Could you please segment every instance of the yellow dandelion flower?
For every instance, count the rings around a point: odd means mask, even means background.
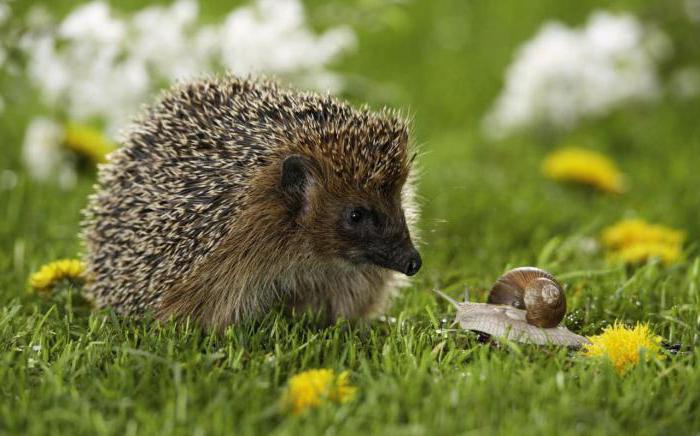
[[[80,260],[70,259],[62,259],[50,263],[43,266],[36,272],[31,275],[29,279],[29,284],[33,290],[40,292],[47,292],[59,281],[66,279],[82,279],[84,272],[84,265]]]
[[[96,163],[103,163],[106,159],[106,155],[115,149],[116,145],[107,138],[99,131],[99,130],[83,125],[71,123],[65,126],[63,143],[66,148],[82,156],[84,156]]]
[[[609,259],[612,263],[619,261],[628,264],[640,264],[645,262],[650,259],[659,259],[663,264],[668,265],[673,264],[681,257],[682,253],[680,246],[662,244],[660,243],[637,243],[620,249],[613,252],[609,255]]]
[[[626,219],[604,229],[601,235],[602,243],[610,249],[609,259],[613,261],[621,261],[627,263],[641,263],[651,258],[658,258],[667,265],[676,261],[682,256],[682,248],[686,235],[682,231],[650,223],[640,219]]]
[[[633,245],[639,243],[657,243],[673,245],[682,244],[685,239],[685,232],[659,225],[651,224],[641,219],[625,219],[605,229],[602,234],[602,240],[604,244],[613,247],[623,247]]]
[[[595,358],[606,358],[611,361],[619,374],[623,373],[642,359],[647,360],[654,358],[663,358],[660,345],[661,337],[654,335],[651,331],[648,324],[637,323],[634,328],[629,328],[616,321],[614,325],[606,327],[602,334],[588,338],[591,343],[585,345],[581,353],[585,356]]]
[[[545,175],[553,180],[560,181],[576,182],[588,185],[603,191],[614,193],[620,193],[624,191],[624,184],[623,175],[609,158],[597,152],[580,148],[566,147],[555,151],[545,158],[541,169]]]
[[[286,394],[284,398],[284,402],[287,408],[294,414],[298,414],[310,408],[318,407],[322,402],[327,401],[338,403],[345,403],[353,399],[356,392],[356,388],[349,384],[349,373],[346,371],[336,374],[332,369],[315,369],[300,373],[290,378]]]

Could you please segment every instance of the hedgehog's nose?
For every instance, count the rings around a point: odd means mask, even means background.
[[[418,272],[422,265],[422,261],[420,255],[416,250],[409,259],[407,263],[404,271],[407,276],[413,276]]]

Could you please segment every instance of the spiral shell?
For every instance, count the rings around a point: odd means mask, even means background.
[[[556,327],[564,318],[566,311],[566,299],[561,284],[549,273],[538,268],[530,267],[521,267],[509,271],[499,278],[490,291],[487,302],[491,304],[509,305],[526,311],[526,321],[530,324],[544,328]]]

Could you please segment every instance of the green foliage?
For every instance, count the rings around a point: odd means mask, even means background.
[[[219,338],[189,326],[120,319],[110,312],[91,312],[74,289],[66,286],[47,299],[25,293],[27,276],[44,262],[77,254],[80,213],[93,180],[85,175],[70,193],[29,181],[20,166],[20,147],[24,124],[40,108],[22,78],[4,77],[1,84],[7,107],[0,122],[0,168],[16,171],[19,181],[12,190],[0,190],[0,432],[19,434],[229,434],[357,434],[445,434],[470,432],[529,434],[696,433],[700,430],[700,255],[699,195],[700,99],[681,102],[663,99],[654,105],[626,108],[568,134],[548,132],[524,135],[490,144],[479,134],[479,120],[498,91],[513,50],[548,17],[579,24],[594,7],[610,7],[610,2],[415,1],[384,7],[379,2],[358,0],[349,4],[373,11],[372,20],[358,20],[359,51],[338,68],[356,77],[350,98],[406,108],[415,120],[415,140],[421,146],[422,248],[424,268],[390,311],[396,322],[345,323],[319,328],[311,318],[290,319],[273,312],[265,320],[230,329]],[[684,353],[637,367],[621,378],[612,367],[591,363],[564,349],[482,345],[469,333],[442,332],[454,310],[428,292],[436,286],[456,297],[468,284],[473,298],[483,300],[490,285],[505,268],[534,263],[553,272],[566,283],[570,310],[566,325],[579,333],[594,334],[617,318],[626,322],[647,321],[669,343],[682,343]],[[631,214],[688,231],[686,260],[668,269],[653,263],[634,269],[609,267],[601,254],[583,248],[604,226]],[[572,142],[598,148],[614,158],[628,177],[630,192],[619,197],[545,181],[538,170],[541,160],[551,147]],[[338,407],[326,407],[298,417],[279,413],[278,402],[288,376],[316,366],[350,370],[359,395],[357,401]],[[697,30],[682,15],[679,3],[628,0],[614,5],[654,19],[680,43],[674,63],[684,66],[700,58]],[[325,2],[312,1],[312,16],[323,23]],[[202,7],[206,17],[228,6],[213,2]],[[73,4],[64,0],[55,6],[64,14]]]

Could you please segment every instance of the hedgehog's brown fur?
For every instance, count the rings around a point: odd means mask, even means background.
[[[387,206],[387,213],[405,213],[407,225],[412,228],[416,218],[411,183],[407,124],[402,118],[386,110],[375,114],[364,108],[356,110],[335,99],[281,88],[273,82],[229,78],[205,79],[174,87],[136,123],[122,147],[111,155],[108,163],[100,168],[98,186],[86,210],[84,236],[89,280],[86,291],[100,307],[109,306],[124,314],[138,314],[152,309],[159,318],[191,316],[207,327],[219,329],[246,318],[255,317],[275,306],[312,307],[333,316],[360,317],[381,309],[401,280],[398,273],[367,263],[354,263],[338,256],[340,240],[336,237],[334,225],[319,211],[334,207],[334,202],[354,200]],[[290,155],[304,156],[312,162],[313,186],[304,188],[316,192],[303,205],[304,221],[297,218],[279,188],[283,160]],[[398,202],[398,210],[391,209],[392,198]]]

